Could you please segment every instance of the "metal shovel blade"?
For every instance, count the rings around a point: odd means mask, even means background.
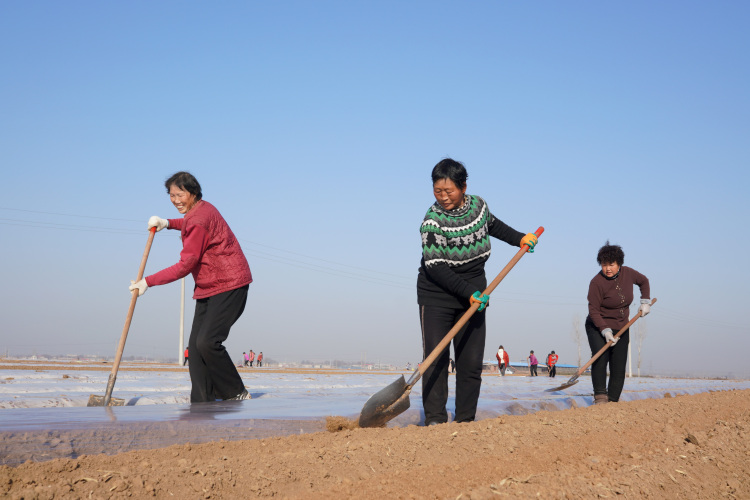
[[[360,427],[382,427],[390,420],[407,410],[410,406],[409,394],[411,389],[406,383],[403,375],[395,381],[369,398],[365,404],[361,412],[358,423]]]
[[[87,407],[99,406],[124,406],[126,400],[119,398],[110,398],[109,404],[105,405],[105,396],[94,395],[90,395],[87,405]]]
[[[558,387],[554,388],[546,389],[545,392],[554,392],[566,389],[578,383],[578,375],[575,375],[569,379],[566,383]]]

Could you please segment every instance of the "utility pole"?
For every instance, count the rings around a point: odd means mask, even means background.
[[[184,366],[184,351],[185,347],[184,340],[184,319],[185,297],[185,279],[184,276],[181,280],[181,296],[180,307],[179,330],[179,347],[178,362],[180,366]]]

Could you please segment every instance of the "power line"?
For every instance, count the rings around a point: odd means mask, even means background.
[[[132,222],[142,222],[142,220],[125,219],[117,218],[112,218],[93,216],[61,213],[30,210],[4,207],[0,207],[0,210],[5,210],[21,212],[42,214],[49,215],[63,216],[70,217],[85,218],[105,220],[112,220]]]
[[[69,224],[53,223],[16,219],[10,219],[0,218],[0,225],[20,226],[23,227],[51,229],[76,231],[109,233],[116,234],[144,234],[148,231],[140,231],[128,229],[106,228],[87,226]]]

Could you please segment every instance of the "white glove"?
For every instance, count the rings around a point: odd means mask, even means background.
[[[643,317],[649,314],[650,310],[650,305],[651,301],[648,299],[641,299],[640,302],[641,303],[640,307],[641,317]]]
[[[151,227],[156,227],[157,232],[168,227],[168,220],[161,218],[157,216],[151,216],[148,221],[148,229],[153,228]]]
[[[138,292],[138,296],[142,296],[146,291],[148,288],[145,278],[143,279],[142,279],[136,283],[136,282],[132,280],[130,281],[131,285],[129,286],[129,290],[132,291],[137,289],[139,293]]]
[[[612,342],[612,345],[615,345],[619,339],[620,338],[614,338],[612,329],[611,328],[607,328],[601,331],[601,335],[604,337],[607,342]]]

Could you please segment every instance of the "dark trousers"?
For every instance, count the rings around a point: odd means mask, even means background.
[[[626,330],[619,338],[618,342],[605,351],[591,366],[591,372],[594,394],[607,394],[609,401],[618,402],[624,385],[629,340],[629,330]],[[588,319],[584,325],[593,357],[607,342],[597,327]],[[607,370],[609,366],[609,384],[607,387]]]
[[[548,367],[549,371],[549,377],[550,377],[554,378],[556,375],[556,366],[554,365],[552,365]]]
[[[502,376],[505,376],[506,368],[506,367],[505,363],[501,363],[503,364],[499,364],[499,370]]]
[[[189,343],[190,360],[189,369],[192,383],[191,402],[205,402],[231,398],[241,393],[245,389],[242,380],[223,344],[227,338],[231,327],[241,315],[244,310],[247,298],[248,286],[246,286],[196,301],[195,312]]]
[[[533,364],[531,365],[530,366],[530,376],[538,376],[537,369],[538,365],[534,364]]]
[[[460,422],[474,421],[481,385],[481,377],[486,335],[485,312],[476,312],[465,326],[453,339],[456,373],[456,398],[455,421]],[[449,345],[425,372],[422,378],[422,395],[426,426],[432,423],[444,423],[448,420],[446,407],[448,396],[448,370],[450,355]],[[423,359],[429,355],[465,312],[465,310],[433,306],[420,306],[420,317],[423,345]]]

